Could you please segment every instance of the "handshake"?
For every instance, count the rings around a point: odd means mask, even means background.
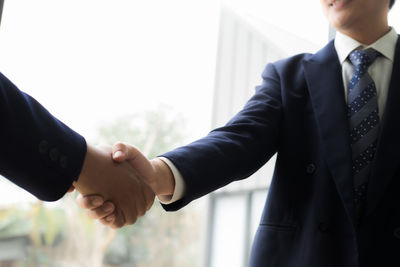
[[[111,148],[98,148],[88,145],[85,160],[78,181],[74,182],[69,191],[70,192],[77,188],[81,195],[77,200],[78,205],[82,208],[87,209],[90,217],[94,219],[98,219],[102,224],[114,228],[118,228],[128,225],[134,224],[138,218],[144,215],[152,206],[154,202],[155,195],[161,197],[172,196],[174,191],[175,183],[172,173],[169,168],[162,160],[157,158],[150,161],[135,147],[122,143],[117,143]]]

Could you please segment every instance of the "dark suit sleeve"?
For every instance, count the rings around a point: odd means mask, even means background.
[[[54,117],[33,98],[17,89],[4,75],[0,73],[0,124],[1,128],[0,135],[0,174],[19,186],[23,188],[42,200],[53,201],[62,197],[80,174],[86,152],[86,143],[84,138],[72,130]]]
[[[265,164],[276,151],[279,144],[280,123],[282,116],[282,104],[279,77],[273,65],[269,64],[263,73],[263,84],[256,88],[256,93],[247,103],[244,108],[223,127],[214,130],[205,137],[186,146],[181,147],[162,155],[172,161],[181,173],[185,181],[186,187],[186,194],[184,198],[164,207],[167,211],[176,210],[186,205],[190,202],[233,181],[243,179],[249,176]]]

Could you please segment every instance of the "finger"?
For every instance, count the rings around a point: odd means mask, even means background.
[[[109,226],[109,227],[116,230],[121,228],[125,225],[118,225],[114,223],[110,225]]]
[[[121,162],[125,161],[128,155],[128,149],[127,145],[121,142],[118,142],[113,145],[112,150],[113,160],[117,162]]]
[[[85,196],[79,195],[77,199],[76,200],[78,206],[83,209],[92,209],[97,208],[104,204],[104,201],[102,196],[98,195],[89,195]]]
[[[147,210],[147,204],[144,196],[143,189],[141,192],[141,196],[139,200],[137,200],[136,205],[137,217],[141,217],[144,216],[144,215]]]
[[[143,183],[141,185],[141,189],[140,189],[143,200],[143,204],[145,204],[139,208],[141,208],[141,212],[138,212],[139,216],[140,217],[144,215],[151,207],[154,201],[155,196],[153,192],[149,186],[147,184]]]
[[[113,214],[108,216],[107,216],[103,218],[99,219],[99,222],[105,226],[111,227],[113,224],[115,220],[115,215]]]
[[[152,199],[151,197],[150,201],[148,201],[147,211],[151,209],[154,203],[155,199],[155,195],[153,193]]]
[[[149,201],[150,201],[147,197],[147,190],[149,190],[149,186],[146,184],[142,182],[140,185],[139,189],[140,191],[140,198],[138,194],[139,201],[138,199],[136,203],[138,217],[143,217],[148,209]]]
[[[137,220],[138,216],[139,218],[140,216],[138,212],[137,205],[139,204],[135,203],[134,203],[129,206],[124,214],[125,214],[125,221],[124,225],[130,225],[134,224]]]
[[[135,224],[138,218],[139,217],[135,217],[135,218],[125,222],[124,226],[127,226]]]
[[[114,222],[110,225],[111,228],[116,229],[123,227],[125,225],[126,221],[124,213],[120,210],[118,209],[114,214],[116,215],[115,218]]]
[[[145,197],[147,206],[146,207],[146,211],[147,211],[153,206],[155,199],[155,195],[151,188],[149,186],[148,189],[145,189],[144,192]]]
[[[104,205],[94,209],[91,209],[87,212],[89,217],[90,217],[93,219],[101,219],[113,214],[115,207],[113,203],[111,202],[105,202]]]
[[[118,218],[119,217],[115,218],[114,222],[110,225],[111,228],[116,229],[123,228],[121,227],[125,226],[125,221],[123,220],[118,219]]]
[[[71,193],[76,189],[74,188],[76,187],[72,186],[68,189],[67,193]]]

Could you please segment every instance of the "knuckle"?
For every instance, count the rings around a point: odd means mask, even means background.
[[[105,214],[112,214],[110,213],[114,212],[115,208],[114,204],[111,202],[106,202],[101,208],[102,213]]]
[[[85,199],[83,203],[85,209],[92,209],[96,207],[96,205],[95,207],[89,199]]]
[[[154,199],[153,197],[149,203],[148,202],[147,210],[150,210],[154,203]]]
[[[115,143],[114,143],[113,147],[116,148],[122,148],[126,146],[126,144],[120,141],[119,141]]]
[[[144,207],[140,209],[138,213],[138,217],[143,217],[144,216],[146,211],[146,207]]]
[[[112,229],[113,228],[116,229],[120,228],[124,225],[124,221],[120,219],[116,220],[111,224]]]
[[[92,208],[93,207],[91,199],[89,197],[85,197],[83,196],[77,199],[78,204],[81,208],[88,209]]]
[[[132,219],[126,221],[125,225],[133,225],[137,220],[137,219],[135,216],[134,218],[130,218]]]
[[[103,218],[103,217],[108,214],[105,214],[102,209],[92,209],[94,210],[89,210],[88,213],[91,218],[95,219],[99,219]]]
[[[109,226],[113,229],[117,229],[122,227],[121,226],[117,226],[115,223]]]
[[[105,226],[109,226],[110,225],[110,221],[109,223],[106,219],[103,218],[98,221]]]

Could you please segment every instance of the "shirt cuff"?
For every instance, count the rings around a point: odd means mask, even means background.
[[[175,182],[175,186],[173,195],[165,196],[158,196],[159,201],[163,204],[166,205],[170,204],[183,198],[185,194],[185,182],[180,172],[170,160],[164,157],[159,157],[163,162],[167,164],[171,171],[174,177]]]

